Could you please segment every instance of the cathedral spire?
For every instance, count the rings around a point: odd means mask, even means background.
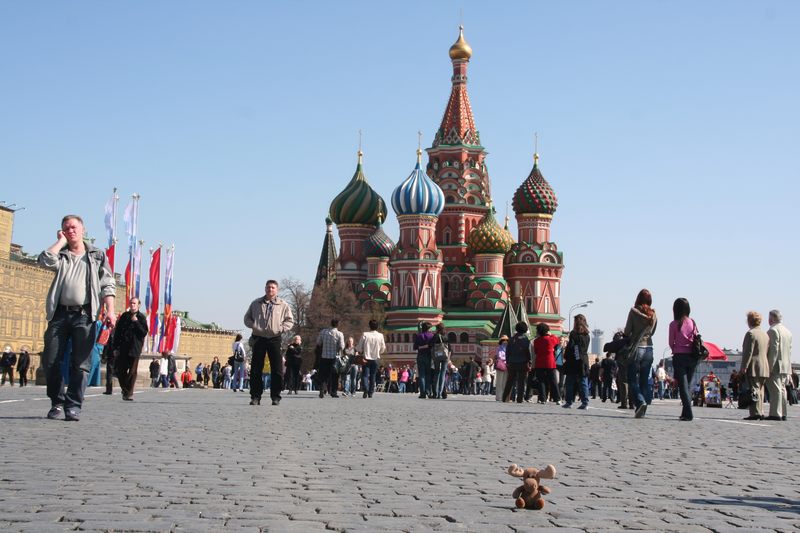
[[[337,256],[336,247],[332,229],[333,223],[330,217],[326,217],[326,234],[323,243],[320,259],[318,265],[317,273],[314,284],[315,286],[324,285],[328,285],[335,280]]]
[[[460,26],[458,41],[450,47],[449,53],[453,66],[452,86],[450,98],[439,129],[434,139],[433,146],[446,145],[452,146],[457,145],[480,146],[479,134],[476,129],[466,86],[467,82],[467,67],[472,54],[472,49],[463,37],[463,26]]]

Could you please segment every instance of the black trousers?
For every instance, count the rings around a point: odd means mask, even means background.
[[[286,388],[287,390],[296,392],[302,388],[301,378],[300,373],[300,364],[287,364],[286,370],[288,374],[287,379]]]
[[[262,374],[265,358],[269,357],[271,370],[270,395],[272,400],[280,400],[283,387],[283,379],[284,371],[281,350],[281,339],[279,335],[271,338],[261,337],[257,337],[252,352],[250,387],[250,393],[251,399],[255,399],[260,401],[264,389]]]
[[[326,390],[333,397],[338,396],[338,373],[335,369],[335,358],[327,359],[321,357],[318,370],[319,376],[320,393],[324,393]]]
[[[29,369],[28,365],[24,367],[17,367],[18,374],[19,384],[21,386],[27,386],[28,382],[28,378],[27,374]]]
[[[512,387],[516,386],[515,394],[517,403],[522,403],[524,398],[526,377],[528,372],[526,362],[516,363],[507,362],[507,369],[508,375],[502,398],[504,402],[510,400],[511,392]]]
[[[546,403],[548,399],[548,390],[549,388],[550,397],[555,401],[560,402],[559,385],[556,376],[556,369],[536,369],[539,385],[539,393],[538,402]]]
[[[139,360],[139,356],[131,357],[127,355],[120,354],[115,361],[115,370],[118,381],[124,397],[133,397],[134,389],[137,378]]]

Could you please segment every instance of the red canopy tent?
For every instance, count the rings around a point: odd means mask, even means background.
[[[708,342],[703,341],[703,345],[707,348],[709,352],[708,361],[728,361],[727,355],[715,344]]]

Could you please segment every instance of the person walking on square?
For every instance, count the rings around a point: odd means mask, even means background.
[[[211,382],[213,388],[220,388],[221,374],[221,364],[218,357],[216,355],[211,362],[210,369]]]
[[[298,391],[301,387],[301,377],[300,375],[302,363],[302,340],[300,335],[295,335],[287,347],[285,354],[286,363],[287,381],[286,387],[289,395],[293,393],[297,395]]]
[[[279,405],[283,388],[284,365],[281,350],[281,335],[291,330],[294,326],[294,320],[290,307],[287,302],[278,297],[278,283],[274,280],[267,280],[265,287],[265,296],[255,299],[250,305],[244,316],[244,323],[246,327],[250,328],[255,339],[252,351],[251,367],[257,369],[263,368],[265,356],[269,358],[271,373],[271,381],[270,394],[273,406]],[[253,379],[250,387],[251,405],[260,405],[261,397],[263,393],[263,379]]]
[[[4,385],[7,378],[13,388],[14,383],[14,366],[17,361],[17,355],[12,351],[10,346],[6,346],[3,353],[0,357],[0,369],[2,372],[2,377],[0,381],[0,385]]]
[[[525,388],[525,381],[529,371],[532,366],[531,347],[531,343],[527,336],[528,326],[525,322],[518,322],[515,328],[516,333],[510,341],[506,351],[506,358],[508,375],[504,390],[503,397],[503,402],[510,402],[512,389],[515,388],[516,403],[523,403]]]
[[[598,354],[591,366],[589,372],[589,381],[591,396],[592,399],[596,399],[598,394],[599,389],[601,388],[600,377],[600,359]]]
[[[84,242],[84,222],[78,215],[66,215],[61,222],[61,228],[57,233],[57,241],[38,256],[38,265],[56,272],[47,295],[45,308],[48,325],[44,335],[44,348],[41,357],[51,408],[47,415],[48,419],[58,419],[63,414],[67,421],[79,421],[97,331],[95,319],[105,307],[106,324],[113,328],[116,322],[115,303],[115,282],[104,252]],[[63,355],[69,339],[72,343],[67,384],[61,370]]]
[[[115,361],[115,371],[122,393],[122,399],[126,401],[132,401],[138,372],[138,367],[144,341],[148,332],[147,318],[140,310],[140,300],[134,297],[130,301],[130,309],[122,314],[118,320],[111,343],[113,348]]]
[[[338,388],[339,376],[335,367],[335,363],[338,357],[345,347],[345,341],[343,333],[338,330],[339,319],[332,319],[330,323],[330,327],[322,329],[318,335],[316,346],[321,346],[321,352],[319,366],[319,382],[320,386],[319,397],[322,399],[327,391],[331,398],[338,398]]]
[[[151,381],[151,387],[157,388],[160,382],[160,358],[154,358],[151,362],[149,366],[149,374]]]
[[[417,372],[419,388],[419,398],[423,399],[429,396],[433,397],[431,383],[431,370],[432,366],[431,347],[431,342],[434,336],[430,331],[431,325],[429,322],[421,322],[418,328],[418,332],[414,335],[413,342],[413,349],[417,351]]]
[[[370,331],[363,333],[356,348],[358,353],[362,354],[365,358],[365,362],[363,370],[363,398],[372,398],[375,389],[376,379],[376,375],[378,371],[378,361],[386,350],[386,346],[384,337],[382,333],[378,331],[378,322],[370,319],[369,324]]]
[[[508,343],[508,336],[502,335],[498,341],[498,347],[496,356],[495,369],[496,373],[495,382],[495,398],[498,402],[502,401],[507,375],[506,350]]]
[[[246,351],[242,342],[243,338],[241,334],[237,334],[232,345],[233,373],[233,392],[241,391],[245,391],[246,359]]]
[[[602,385],[601,392],[601,399],[604,404],[608,399],[613,403],[615,400],[613,388],[614,380],[617,373],[617,365],[614,356],[611,352],[608,352],[601,363],[601,381]]]
[[[788,402],[785,384],[791,371],[792,334],[782,323],[782,313],[778,310],[770,310],[768,319],[770,327],[767,333],[769,342],[767,356],[769,368],[769,377],[766,383],[769,396],[770,411],[767,420],[785,421],[787,417]]]
[[[660,361],[656,370],[655,377],[657,383],[659,400],[663,400],[664,398],[665,387],[666,379],[666,372],[664,366],[664,360]]]
[[[30,367],[30,356],[28,351],[26,348],[22,348],[18,356],[17,367],[17,371],[19,386],[22,387],[27,386],[28,382],[28,371]]]
[[[445,390],[445,385],[447,370],[450,363],[449,357],[450,347],[443,323],[440,322],[436,325],[434,334],[432,335],[429,343],[431,357],[440,352],[440,357],[434,357],[434,366],[431,385],[432,397],[436,399],[442,399],[447,397]]]
[[[682,412],[679,419],[683,421],[693,421],[692,402],[692,395],[690,390],[698,360],[693,354],[693,343],[696,327],[694,320],[689,317],[691,311],[689,301],[684,298],[679,298],[674,301],[673,308],[673,321],[669,324],[668,342],[673,355],[674,378],[677,383],[682,406]]]
[[[629,393],[635,403],[635,418],[643,418],[646,413],[647,407],[652,398],[652,387],[649,387],[649,380],[652,368],[653,358],[653,348],[652,335],[656,332],[657,320],[655,311],[652,307],[652,297],[650,291],[642,289],[637,296],[634,306],[630,309],[624,332],[633,341],[634,351],[628,365],[628,376]]]
[[[541,323],[536,326],[537,337],[533,340],[533,347],[535,359],[534,366],[538,384],[538,394],[537,403],[546,405],[548,397],[548,388],[550,394],[556,403],[560,402],[560,396],[556,365],[555,350],[561,342],[558,338],[550,333],[550,328],[546,323]]]
[[[754,401],[749,406],[749,416],[744,420],[763,420],[764,385],[770,374],[770,368],[768,362],[768,355],[769,337],[760,327],[762,320],[761,314],[751,310],[747,315],[747,322],[749,329],[744,338],[740,371],[742,376],[748,384]]]
[[[589,404],[588,375],[589,371],[588,356],[588,350],[590,341],[588,324],[585,315],[579,314],[574,317],[574,326],[569,335],[568,343],[564,355],[564,371],[566,375],[565,387],[566,393],[564,408],[570,408],[575,398],[576,386],[581,403],[578,409],[587,409]]]

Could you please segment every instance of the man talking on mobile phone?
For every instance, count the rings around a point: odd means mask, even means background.
[[[106,324],[112,328],[116,323],[115,304],[115,283],[104,251],[84,243],[84,222],[78,215],[67,215],[62,219],[61,228],[57,233],[57,241],[38,256],[38,264],[56,272],[46,299],[46,314],[48,325],[44,335],[44,348],[41,359],[46,381],[47,393],[51,401],[51,408],[47,415],[48,419],[59,419],[63,414],[66,421],[78,421],[91,364],[91,356],[96,338],[96,320],[102,305],[105,306]],[[72,340],[68,382],[65,386],[61,369],[65,347],[70,339]]]

